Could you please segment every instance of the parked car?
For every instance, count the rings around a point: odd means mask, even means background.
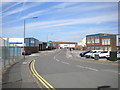
[[[96,53],[99,57],[100,58],[106,58],[110,53],[110,51],[98,51],[100,52],[93,53],[91,56],[91,58],[95,58]]]
[[[82,57],[86,56],[84,55],[90,52],[91,51],[87,51],[80,53],[80,56]]]
[[[120,60],[120,51],[116,51],[117,53],[117,59]],[[110,56],[110,54],[106,56],[107,60],[109,60]]]
[[[24,51],[26,52],[22,52],[22,55],[31,55],[31,52],[28,50]]]
[[[87,58],[91,58],[94,53],[97,53],[104,50],[91,50],[89,53],[85,54],[86,59]]]

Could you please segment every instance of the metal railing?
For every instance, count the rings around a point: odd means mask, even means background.
[[[5,69],[7,66],[12,64],[18,61],[19,59],[20,61],[23,57],[22,56],[22,51],[21,47],[16,46],[18,45],[13,44],[9,44],[9,42],[1,38],[0,39],[0,61],[1,65],[0,63],[0,68]]]

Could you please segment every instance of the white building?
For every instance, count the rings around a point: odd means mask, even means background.
[[[85,47],[86,45],[86,37],[82,39],[81,42],[77,42],[78,47],[79,46],[81,46]]]
[[[83,47],[86,46],[86,38],[85,36],[82,40],[82,45]]]
[[[59,47],[64,48],[68,48],[66,47],[71,48],[75,48],[75,45],[77,44],[59,44]]]
[[[12,47],[12,44],[16,44],[18,46],[23,47],[24,45],[24,38],[4,38],[5,40],[9,42]]]

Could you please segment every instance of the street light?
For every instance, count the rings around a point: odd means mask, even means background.
[[[29,19],[34,19],[39,17],[33,17],[31,18],[24,19],[24,60],[25,58],[25,28],[26,20]]]

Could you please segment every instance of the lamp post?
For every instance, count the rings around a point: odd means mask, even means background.
[[[25,58],[25,36],[26,32],[25,34],[26,24],[26,20],[29,19],[34,19],[39,17],[33,17],[31,18],[24,19],[24,47],[23,45],[24,51],[24,60]]]

